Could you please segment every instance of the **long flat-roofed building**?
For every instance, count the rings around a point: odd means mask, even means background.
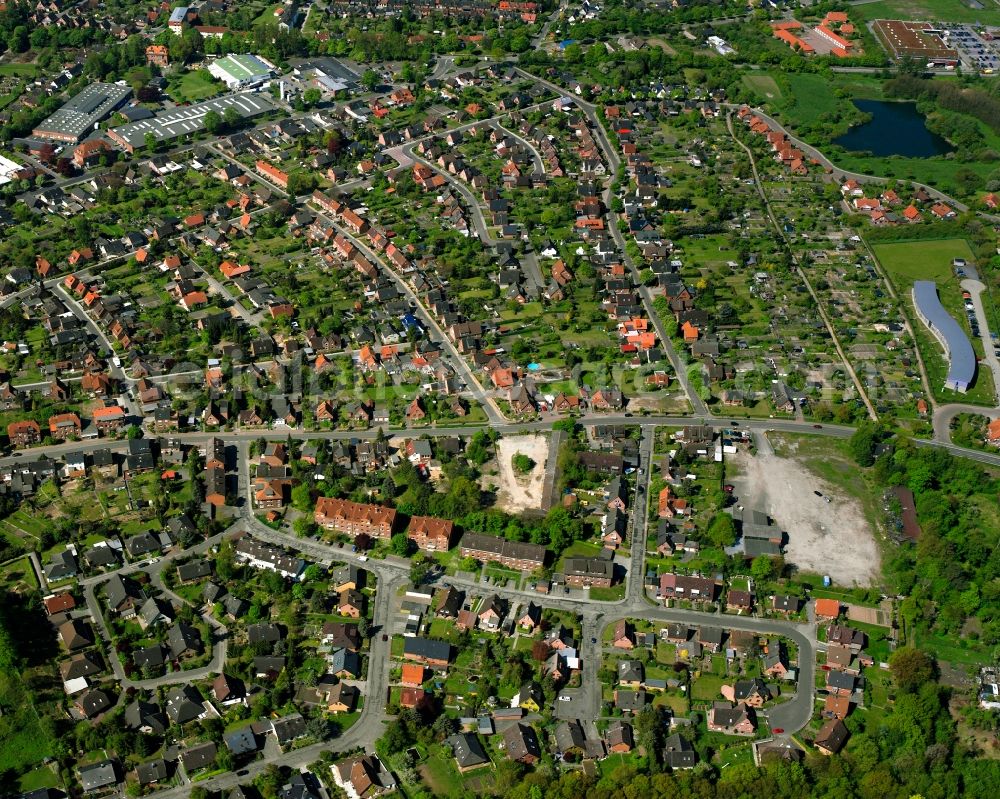
[[[32,132],[33,137],[73,143],[78,142],[94,129],[96,125],[107,117],[124,103],[131,95],[131,87],[106,83],[92,83],[72,98],[57,111],[38,125]]]
[[[204,116],[212,110],[223,116],[230,107],[243,118],[250,118],[272,112],[276,107],[271,97],[262,93],[244,92],[216,98],[187,107],[176,108],[148,119],[113,128],[108,131],[109,138],[130,153],[144,146],[146,134],[152,134],[157,142],[168,141],[201,132],[204,128]]]
[[[944,387],[965,393],[974,380],[976,368],[976,357],[971,343],[959,324],[947,311],[940,302],[935,281],[915,281],[912,290],[913,301],[918,317],[934,335],[942,346],[949,361],[949,368]]]

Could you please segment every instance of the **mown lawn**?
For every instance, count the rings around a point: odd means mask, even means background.
[[[720,687],[726,683],[726,678],[712,674],[704,674],[692,683],[691,691],[692,699],[697,700],[709,700],[721,699]]]
[[[453,762],[442,754],[430,758],[418,768],[422,779],[432,791],[435,796],[450,796],[455,795],[462,791],[462,780]]]
[[[957,286],[959,279],[953,274],[952,263],[953,258],[964,258],[970,262],[975,261],[972,252],[967,242],[962,238],[922,241],[911,241],[873,244],[872,248],[882,265],[894,280],[899,289],[908,291],[914,280],[935,280],[939,285],[953,281]]]
[[[781,99],[783,95],[773,77],[767,74],[748,74],[743,76],[743,82],[751,89],[760,95],[762,99],[769,100],[774,100]]]
[[[38,72],[38,68],[35,64],[29,63],[6,63],[0,65],[0,76],[34,77]]]
[[[196,102],[216,96],[224,91],[224,87],[219,81],[215,80],[207,70],[197,70],[184,73],[179,79],[172,80],[168,86],[167,91],[171,98],[178,102]]]
[[[55,764],[51,764],[42,766],[21,776],[19,782],[19,789],[23,792],[27,792],[44,788],[54,788],[59,786],[60,782],[58,772],[58,766]]]
[[[609,588],[603,588],[597,587],[591,588],[589,594],[591,599],[597,601],[617,601],[623,599],[625,594],[625,587],[623,583]]]

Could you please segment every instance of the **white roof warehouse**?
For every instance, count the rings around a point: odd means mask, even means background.
[[[274,111],[276,107],[270,95],[246,92],[220,97],[190,106],[177,108],[148,119],[109,129],[108,134],[111,140],[130,153],[144,146],[147,134],[152,134],[158,142],[171,140],[198,133],[204,129],[204,117],[212,109],[222,116],[231,107],[244,119],[258,116]]]
[[[222,81],[232,90],[250,87],[268,80],[276,70],[271,64],[256,56],[249,54],[232,54],[216,60],[208,66],[208,70],[213,76]]]

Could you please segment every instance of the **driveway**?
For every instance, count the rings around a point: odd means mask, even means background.
[[[992,370],[994,385],[994,400],[1000,395],[1000,362],[995,353],[995,346],[992,339],[989,321],[982,300],[982,293],[986,288],[984,284],[978,280],[972,279],[964,279],[960,284],[962,288],[970,293],[978,322],[984,353],[984,359],[980,366],[987,365]]]

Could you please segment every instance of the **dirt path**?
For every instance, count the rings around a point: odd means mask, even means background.
[[[874,537],[859,502],[805,469],[797,459],[777,457],[769,447],[752,457],[742,452],[731,459],[741,475],[733,480],[739,502],[747,512],[757,509],[766,512],[788,536],[785,559],[802,570],[831,576],[836,583],[843,585],[869,585],[876,580],[880,572],[879,553]],[[815,491],[820,491],[824,496],[816,496]]]
[[[503,436],[498,443],[498,457],[499,485],[497,497],[497,506],[511,513],[540,509],[542,506],[545,482],[546,464],[549,454],[549,438],[543,435]],[[513,456],[519,453],[528,456],[536,464],[530,473],[522,476],[514,473],[512,462]],[[554,453],[550,456],[554,458],[558,455]]]

